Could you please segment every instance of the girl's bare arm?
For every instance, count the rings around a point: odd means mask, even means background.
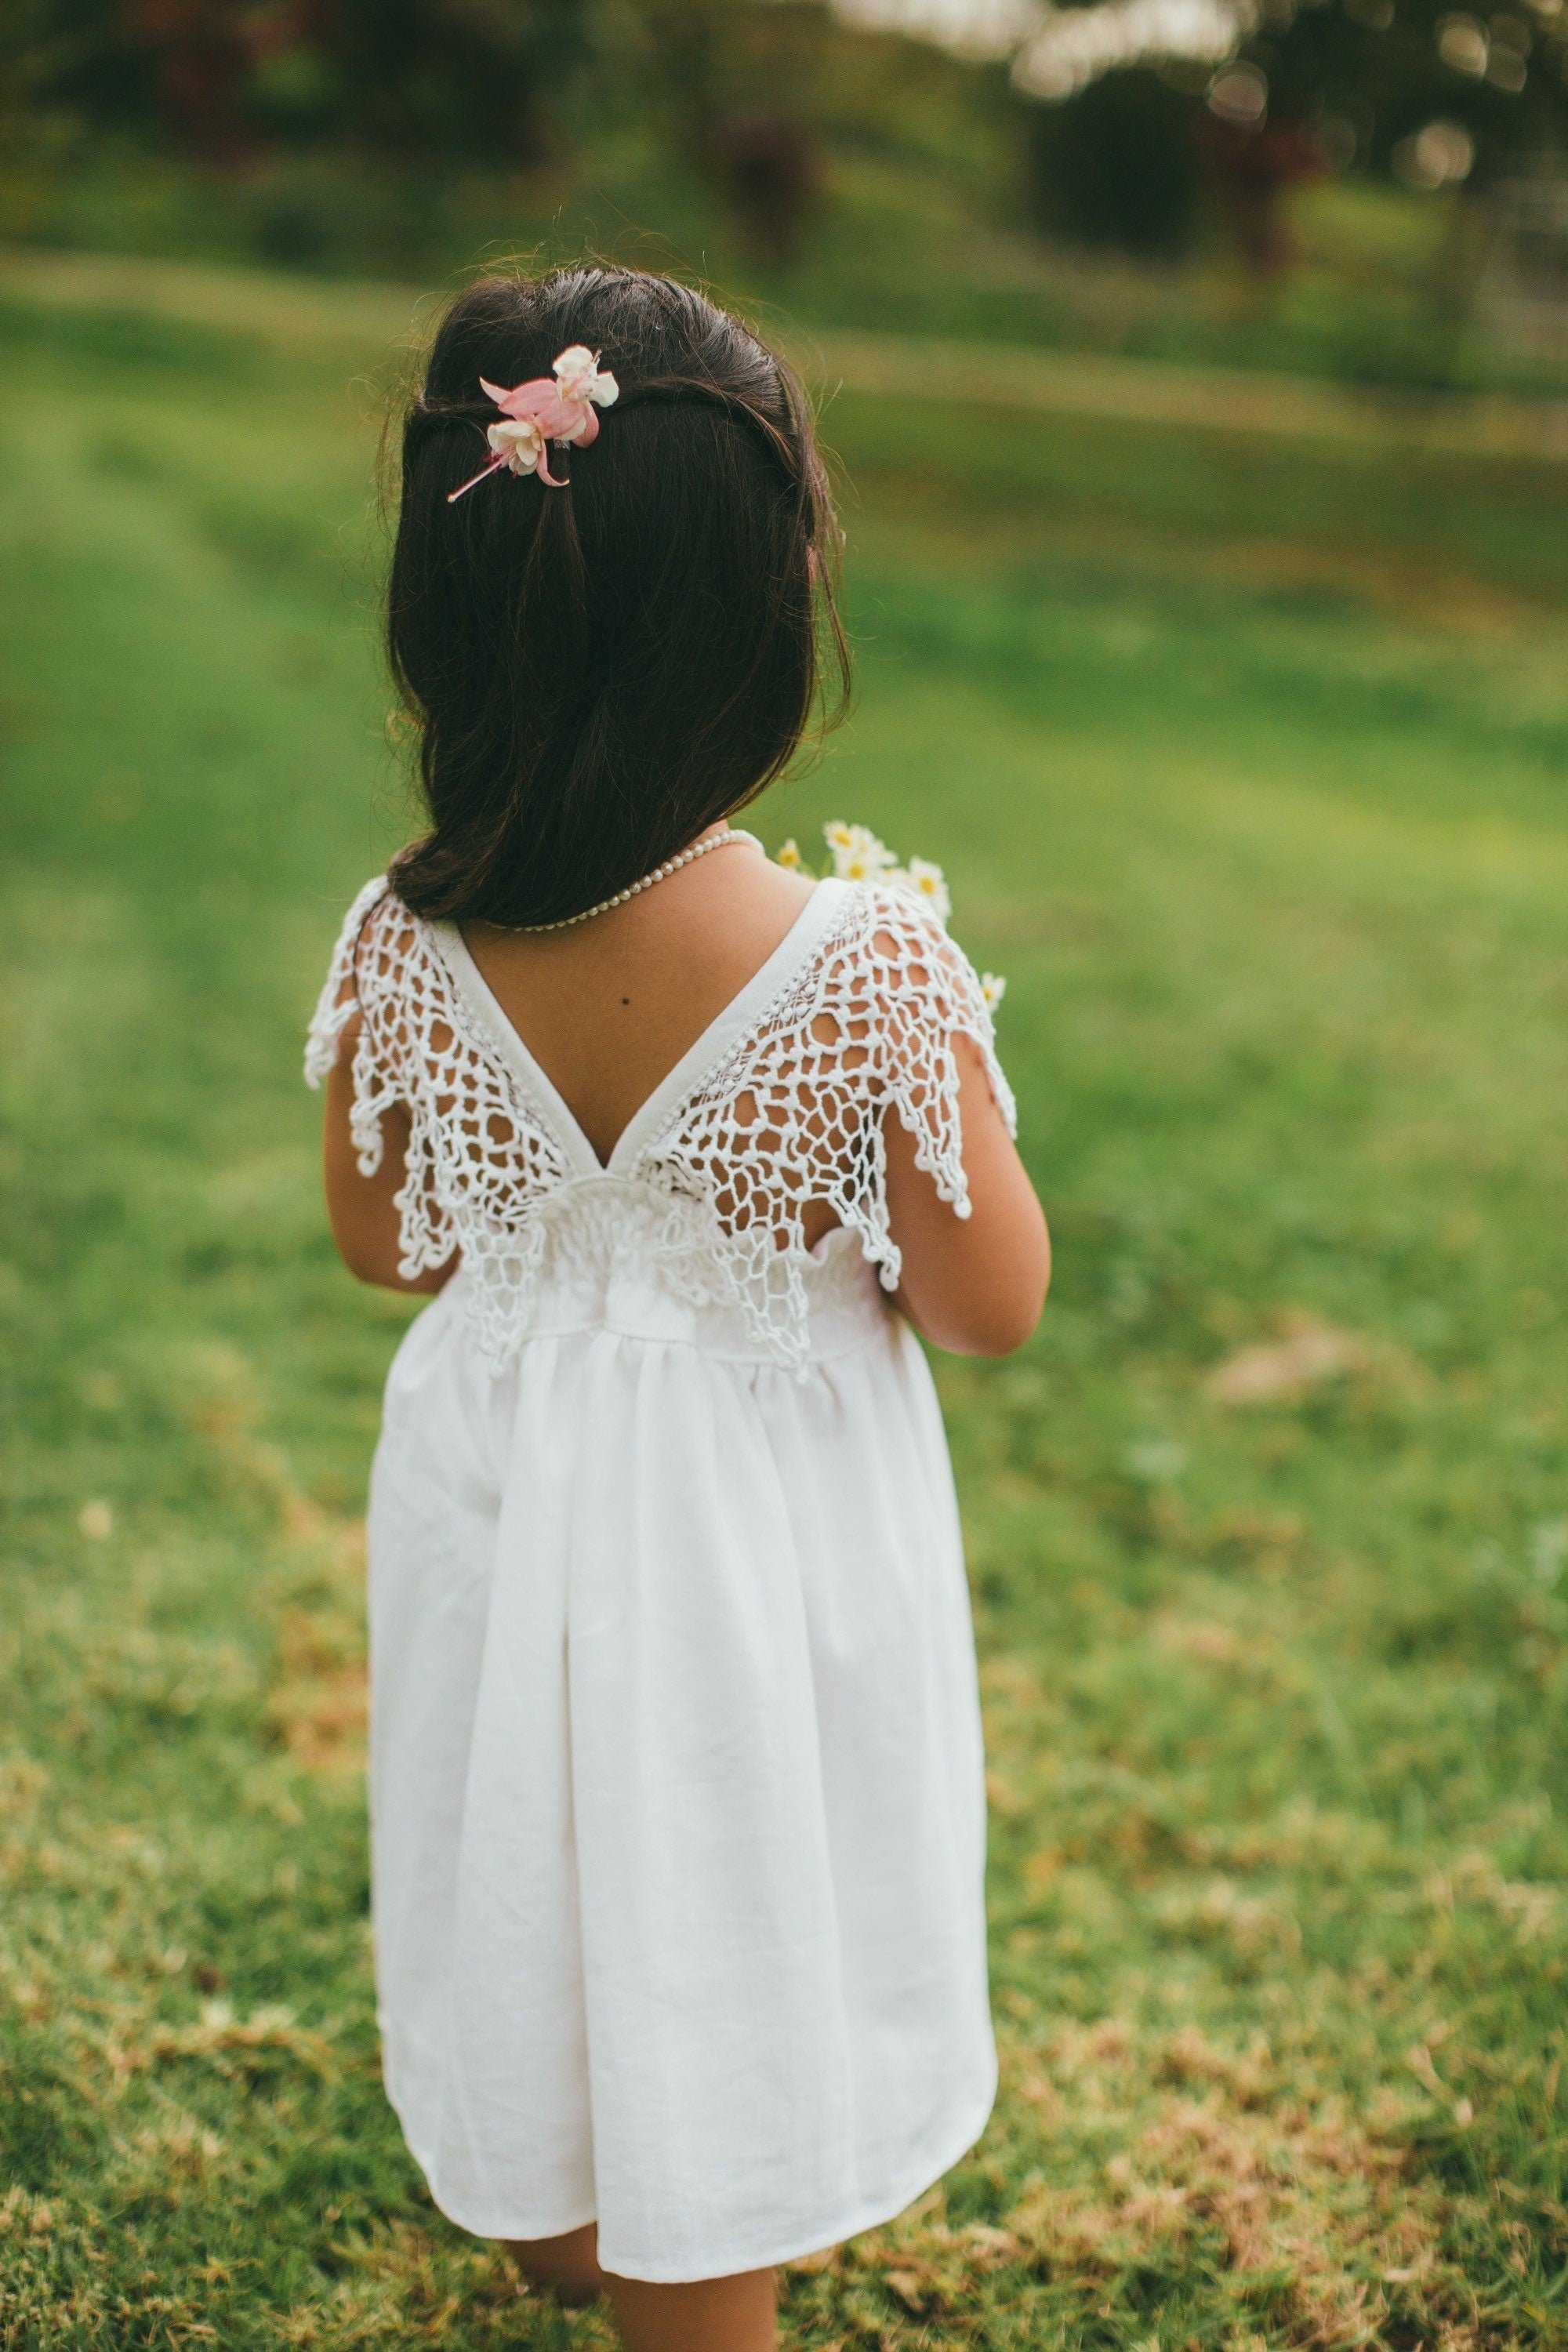
[[[897,1301],[921,1335],[944,1350],[966,1355],[1005,1356],[1026,1341],[1039,1320],[1050,1276],[1050,1244],[1044,1214],[993,1096],[979,1050],[962,1034],[953,1041],[960,1071],[963,1160],[973,1213],[963,1220],[939,1195],[932,1178],[916,1166],[916,1143],[893,1111],[886,1114],[887,1187],[891,1232],[904,1261]]]
[[[456,1251],[443,1266],[409,1280],[399,1272],[399,1217],[395,1198],[404,1181],[411,1122],[400,1105],[390,1108],[382,1116],[383,1152],[377,1173],[368,1178],[361,1174],[350,1129],[353,1092],[352,1065],[359,1024],[357,1014],[343,1029],[337,1059],[327,1078],[323,1153],[326,1200],[332,1235],[346,1266],[362,1281],[404,1293],[430,1294],[440,1290],[459,1264]]]

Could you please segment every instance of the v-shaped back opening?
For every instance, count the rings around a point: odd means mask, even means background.
[[[579,1174],[615,1174],[626,1166],[665,1118],[696,1091],[701,1080],[816,947],[846,886],[830,878],[817,883],[780,941],[670,1066],[625,1123],[608,1153],[602,1159],[574,1112],[499,1001],[455,923],[435,922],[428,926],[458,996],[490,1049],[521,1086]]]

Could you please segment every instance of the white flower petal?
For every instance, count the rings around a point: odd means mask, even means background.
[[[594,377],[596,368],[596,355],[581,344],[564,349],[552,362],[552,369],[564,397],[583,397],[581,387],[584,381]]]
[[[520,475],[536,470],[544,449],[544,438],[538,425],[531,421],[508,419],[492,425],[488,428],[487,438],[493,454],[506,457],[510,469]]]
[[[600,406],[611,405],[618,395],[618,386],[614,375],[597,371],[597,355],[581,345],[567,348],[552,363],[562,398],[575,401],[591,401]]]
[[[868,879],[897,865],[895,856],[868,827],[835,821],[824,827],[825,836],[833,854],[835,873],[841,878]]]
[[[931,861],[911,857],[908,870],[910,884],[917,893],[926,900],[941,921],[946,922],[952,911],[952,901],[942,867]]]

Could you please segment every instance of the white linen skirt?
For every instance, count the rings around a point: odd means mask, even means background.
[[[648,2282],[722,2276],[804,2254],[893,2216],[961,2157],[983,2130],[995,2091],[984,1950],[983,1759],[968,1597],[945,1434],[923,1354],[875,1288],[844,1268],[805,1381],[744,1352],[744,1339],[646,1285],[581,1320],[545,1316],[500,1376],[481,1358],[456,1280],[411,1325],[390,1371],[370,1512],[374,1924],[386,2087],[437,2206],[464,2229],[500,2240],[551,2237],[596,2219],[604,2266]]]

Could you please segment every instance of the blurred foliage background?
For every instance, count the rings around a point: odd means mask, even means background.
[[[416,822],[377,649],[379,423],[442,288],[489,257],[609,252],[701,276],[800,348],[818,389],[842,511],[859,697],[850,723],[759,812],[772,845],[843,814],[948,868],[963,944],[1009,978],[999,1033],[1059,1258],[1042,1329],[1014,1361],[937,1365],[964,1509],[992,1764],[992,1954],[1004,2087],[983,2142],[910,2215],[785,2277],[790,2352],[1519,2352],[1568,2345],[1568,1327],[1562,1269],[1568,1139],[1568,562],[1563,508],[1566,318],[1563,0],[1472,10],[1413,0],[9,0],[0,26],[0,2347],[5,2351],[606,2352],[607,2325],[524,2296],[504,2258],[434,2213],[380,2091],[366,1911],[362,1506],[380,1380],[409,1307],[350,1282],[325,1232],[300,1041],[343,903]]]
[[[469,264],[481,249],[593,250],[695,268],[817,325],[876,327],[1171,357],[1218,357],[1406,384],[1558,382],[1568,352],[1568,21],[1560,0],[1519,0],[1472,15],[1442,0],[1108,0],[1068,9],[1039,0],[12,0],[0,26],[0,237],[416,278]]]

